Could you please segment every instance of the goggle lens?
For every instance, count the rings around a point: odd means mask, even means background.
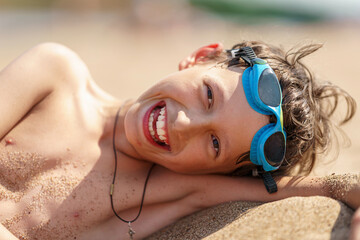
[[[271,70],[270,68],[266,68],[261,74],[260,79],[259,77],[258,90],[259,96],[262,101],[264,104],[269,106],[276,107],[280,105],[281,101],[281,96],[280,87],[277,79],[275,75]]]
[[[277,133],[272,134],[266,141],[264,145],[264,154],[267,162],[272,166],[276,167],[280,166],[280,165],[284,159],[285,155],[285,140],[284,136],[282,132],[275,132]]]

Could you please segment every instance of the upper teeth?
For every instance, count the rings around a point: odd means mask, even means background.
[[[166,106],[162,107],[160,111],[160,115],[158,116],[156,124],[156,131],[159,138],[161,140],[167,144],[169,144],[168,143],[165,130],[165,110]],[[155,134],[155,130],[153,128],[154,115],[154,111],[150,114],[148,126],[149,127],[149,131],[153,139],[156,140]]]

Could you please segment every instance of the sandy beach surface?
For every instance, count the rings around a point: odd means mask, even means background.
[[[147,238],[145,240],[154,240],[199,239],[213,240],[230,239],[257,239],[261,240],[274,239],[324,239],[341,240],[349,238],[349,228],[353,211],[341,202],[325,197],[294,197],[266,204],[243,202],[226,203],[204,211],[199,212],[184,218]]]
[[[360,103],[360,70],[358,58],[360,54],[360,22],[328,22],[304,24],[277,22],[249,25],[226,22],[216,18],[196,17],[196,13],[192,13],[179,19],[171,19],[165,24],[137,19],[136,14],[120,11],[94,12],[90,11],[76,12],[52,9],[31,11],[0,10],[0,68],[4,67],[13,59],[27,49],[42,42],[50,41],[62,43],[77,52],[87,64],[96,82],[107,91],[122,99],[134,98],[164,76],[176,70],[178,62],[193,50],[203,45],[215,42],[221,42],[229,48],[238,41],[257,39],[288,48],[303,41],[324,43],[324,48],[305,60],[318,78],[336,83],[348,91]],[[149,240],[162,239],[340,239],[348,238],[352,210],[342,203],[328,198],[320,197],[303,198],[297,197],[265,204],[240,202],[227,203],[189,216],[148,238]],[[353,144],[349,148],[341,148],[337,160],[329,161],[335,153],[326,157],[314,167],[313,175],[324,175],[336,173],[360,172],[360,140],[359,113],[343,129]],[[347,145],[347,140],[339,139],[340,145]]]

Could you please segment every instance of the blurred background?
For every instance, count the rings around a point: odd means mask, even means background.
[[[0,68],[5,67],[9,62],[27,49],[39,43],[49,41],[61,43],[73,49],[87,64],[94,79],[104,89],[119,98],[124,99],[136,97],[158,80],[177,69],[178,62],[188,54],[202,45],[221,41],[227,48],[242,40],[260,40],[289,49],[290,47],[304,42],[325,44],[322,49],[305,60],[317,77],[321,79],[334,82],[345,89],[360,103],[360,67],[357,59],[360,54],[360,0],[302,0],[297,1],[275,0],[137,0],[0,0]],[[351,148],[342,148],[338,160],[317,166],[313,173],[317,175],[360,171],[360,140],[359,113],[344,129],[352,142]]]

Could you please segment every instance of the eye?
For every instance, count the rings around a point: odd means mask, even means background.
[[[216,158],[219,154],[220,148],[219,140],[213,135],[211,135],[211,139],[212,141],[213,147],[216,153]]]
[[[208,108],[210,108],[213,104],[213,94],[212,90],[210,86],[206,85],[207,89],[207,95],[208,101],[209,105],[208,103]]]

